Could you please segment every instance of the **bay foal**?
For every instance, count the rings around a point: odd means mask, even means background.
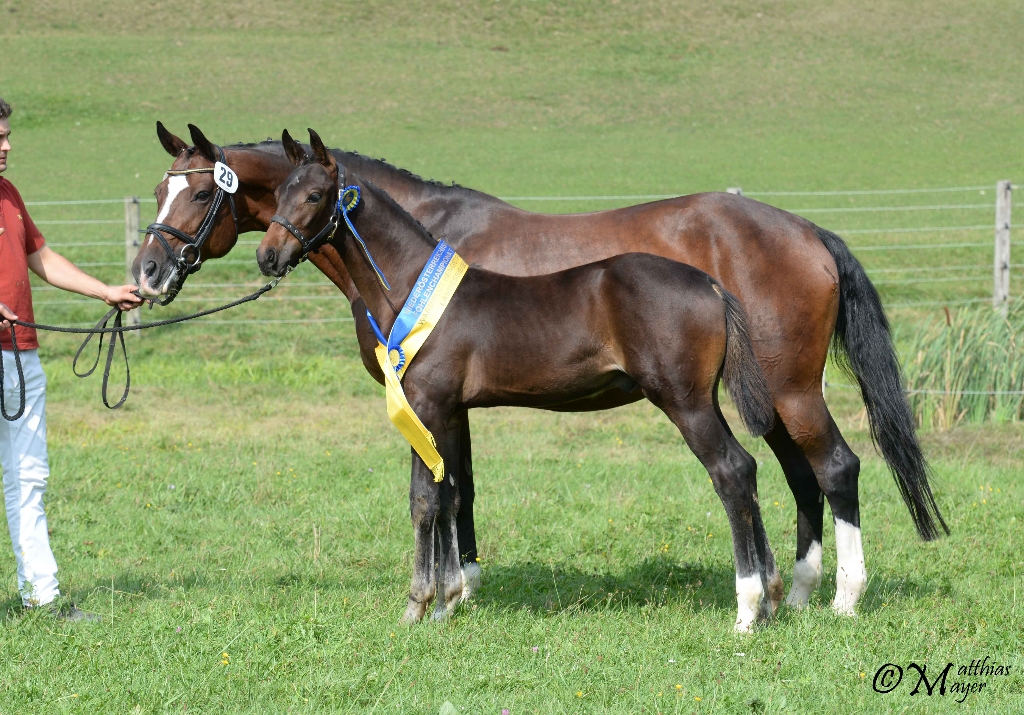
[[[749,632],[758,616],[769,617],[782,596],[782,586],[765,533],[756,496],[756,463],[732,435],[717,402],[717,386],[723,378],[747,427],[758,437],[772,429],[774,412],[768,384],[755,359],[744,316],[737,300],[706,274],[690,266],[648,254],[629,253],[549,275],[516,278],[470,267],[429,338],[406,369],[403,385],[410,406],[433,437],[445,466],[440,482],[414,450],[409,505],[415,537],[413,577],[404,621],[419,622],[434,599],[434,618],[445,618],[460,600],[463,588],[456,523],[460,497],[455,465],[458,459],[459,415],[471,408],[503,405],[582,410],[609,408],[647,398],[665,412],[708,472],[728,514],[733,538],[738,608],[735,630]],[[281,275],[303,258],[305,241],[324,230],[334,215],[341,191],[348,183],[359,187],[362,199],[349,218],[365,244],[365,253],[343,222],[331,240],[383,334],[388,335],[401,308],[438,242],[381,189],[344,171],[311,130],[312,159],[285,132],[285,142],[298,167],[277,190],[277,213],[256,254],[266,275]]]

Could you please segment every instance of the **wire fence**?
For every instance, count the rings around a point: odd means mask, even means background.
[[[998,210],[999,186],[980,186],[812,191],[729,191],[758,199],[803,216],[821,216],[815,222],[840,223],[829,229],[846,238],[854,254],[860,257],[889,310],[921,309],[937,306],[960,306],[991,301],[995,250],[991,235],[996,223],[987,222]],[[48,245],[67,253],[76,264],[86,269],[125,269],[125,240],[116,238],[115,225],[125,226],[125,219],[111,216],[111,207],[125,204],[125,199],[33,200],[25,205],[38,208],[42,219],[35,222],[59,235]],[[211,261],[204,265],[229,269],[224,282],[190,282],[185,294],[176,299],[176,305],[220,301],[227,289],[250,289],[261,284],[252,258],[227,258]],[[342,298],[327,279],[283,281],[273,295],[261,299],[260,303],[329,304]],[[592,203],[632,203],[676,198],[677,194],[615,194],[567,196],[506,196],[504,200],[519,204],[560,203],[569,208],[583,208]],[[36,305],[44,309],[89,304],[88,298],[47,299],[41,295]],[[292,323],[349,322],[351,318],[298,317],[274,321]],[[271,322],[267,320],[203,321],[199,325]],[[67,211],[103,212],[103,216],[54,216]],[[260,241],[244,238],[237,246],[256,246]],[[56,290],[48,286],[33,286],[35,292]],[[147,205],[155,204],[155,198],[134,199]],[[1024,265],[1006,262],[1006,272]],[[951,199],[930,202],[927,195]],[[77,240],[66,234],[70,228],[80,236]],[[322,291],[300,294],[297,288]],[[241,265],[252,268],[248,273],[240,270]]]

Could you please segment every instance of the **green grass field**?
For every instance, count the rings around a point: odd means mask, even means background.
[[[890,478],[872,449],[859,402],[841,387],[827,392],[839,425],[862,459],[861,497],[869,587],[855,621],[831,615],[836,561],[828,526],[823,585],[806,612],[785,611],[749,638],[733,636],[734,576],[726,518],[705,474],[666,419],[647,404],[591,416],[497,409],[473,414],[483,590],[448,623],[399,628],[409,577],[408,448],[387,421],[382,391],[359,364],[347,303],[307,263],[268,298],[224,316],[130,339],[134,393],[123,410],[111,414],[98,403],[98,380],[77,381],[67,368],[77,342],[47,334],[42,351],[50,380],[50,526],[64,592],[106,620],[90,627],[21,612],[10,554],[0,592],[0,712],[441,712],[445,701],[465,713],[589,713],[1018,712],[1024,709],[1021,644],[1024,429],[1016,422],[922,433],[952,537],[920,544]],[[1014,3],[716,3],[413,2],[402,4],[163,4],[1,1],[0,95],[15,106],[9,177],[29,201],[149,196],[169,161],[154,137],[157,118],[185,136],[194,121],[216,142],[252,141],[312,126],[331,144],[376,155],[427,176],[511,197],[687,193],[741,185],[747,191],[979,187],[946,195],[762,197],[792,210],[953,204],[970,208],[806,214],[861,248],[895,244],[982,243],[951,250],[859,251],[889,306],[902,345],[947,304],[991,296],[991,228],[902,233],[891,229],[991,225],[994,181],[1023,181],[1024,15]],[[122,240],[120,205],[31,207],[37,221],[113,221],[86,225],[42,223],[52,245],[106,281],[122,280],[123,249],[83,244]],[[951,696],[873,692],[873,674],[884,663],[964,664],[985,656],[1014,670],[960,704]],[[259,284],[252,234],[228,259],[206,265],[171,308],[146,313],[149,320],[214,304]],[[767,530],[788,587],[794,556],[794,510],[783,474],[763,443],[743,440],[757,460]],[[95,321],[103,309],[54,290],[35,292],[37,319],[65,323]],[[547,212],[593,210],[626,202],[516,202]],[[921,267],[943,267],[962,280],[913,284]],[[309,324],[225,322],[299,319],[333,321]]]

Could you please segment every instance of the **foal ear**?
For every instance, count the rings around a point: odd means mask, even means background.
[[[157,135],[162,146],[172,157],[176,157],[188,145],[183,140],[168,131],[159,120],[156,124],[157,131]]]
[[[205,158],[213,162],[219,161],[219,153],[216,148],[205,136],[198,127],[192,124],[188,124],[193,144]]]
[[[312,128],[307,129],[310,139],[310,145],[316,157],[321,164],[330,169],[334,163],[333,157],[326,148],[318,134]]]
[[[282,145],[286,155],[290,162],[296,166],[301,166],[308,158],[302,146],[292,138],[287,129],[284,129],[282,135]]]

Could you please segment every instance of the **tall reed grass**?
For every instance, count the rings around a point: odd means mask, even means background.
[[[942,316],[907,335],[900,336],[910,402],[919,426],[940,429],[949,429],[963,422],[971,423],[1016,421],[1024,418],[1024,354],[1021,349],[1024,338],[1024,299],[1010,304],[1006,316],[987,305],[963,308],[954,312],[946,310]]]

